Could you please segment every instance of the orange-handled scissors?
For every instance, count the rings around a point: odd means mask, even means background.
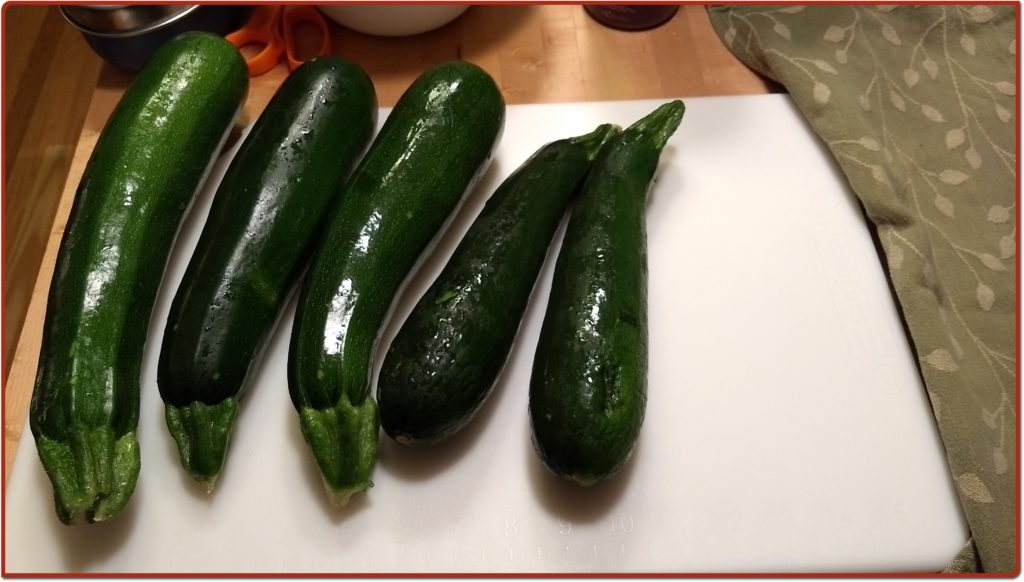
[[[314,7],[303,5],[263,5],[256,7],[248,22],[240,29],[224,37],[235,46],[241,48],[247,45],[262,45],[263,49],[255,55],[245,57],[250,76],[259,76],[271,70],[281,59],[283,54],[291,71],[297,68],[303,61],[298,58],[295,41],[295,29],[301,23],[310,23],[318,29],[323,41],[315,56],[331,55],[331,38],[325,19]]]

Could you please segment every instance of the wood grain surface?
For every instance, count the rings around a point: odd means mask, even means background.
[[[91,52],[80,34],[65,23],[55,6],[7,6],[4,11],[4,138],[5,142],[4,177],[4,326],[3,330],[4,370],[8,370],[30,300],[32,288],[49,236],[55,213],[101,68],[101,60]]]
[[[391,106],[421,71],[445,60],[460,58],[480,65],[496,79],[509,104],[755,94],[779,91],[778,87],[751,72],[730,54],[713,31],[703,5],[684,5],[670,23],[645,32],[624,32],[606,28],[589,17],[580,5],[518,5],[514,6],[473,6],[460,19],[435,31],[407,38],[372,37],[331,24],[334,52],[361,64],[373,79],[381,106]],[[23,431],[37,365],[47,293],[58,247],[78,182],[102,127],[132,78],[105,65],[93,90],[78,99],[89,104],[78,140],[65,142],[70,159],[62,192],[49,202],[57,211],[48,218],[41,212],[20,212],[10,237],[26,237],[21,230],[40,229],[49,234],[26,243],[42,260],[36,265],[18,263],[18,272],[5,271],[5,325],[21,311],[24,324],[6,377],[5,398],[4,469],[5,481]],[[258,116],[288,71],[282,65],[253,81],[240,125]],[[5,203],[10,226],[13,206],[44,205],[30,188],[16,190],[8,180]],[[67,100],[68,84],[51,82],[48,75],[34,110],[39,110],[44,100],[63,105]],[[6,100],[8,116],[38,115]],[[30,68],[27,64],[14,65],[13,51],[8,50],[7,74]],[[82,50],[67,39],[57,50]],[[10,247],[5,244],[8,265],[12,265]],[[50,170],[62,175],[57,159]],[[88,79],[87,71],[70,72]],[[22,162],[16,159],[15,173]]]

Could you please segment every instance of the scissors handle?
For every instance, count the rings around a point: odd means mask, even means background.
[[[279,25],[281,17],[282,5],[263,5],[257,7],[247,23],[240,29],[225,36],[226,39],[239,49],[247,45],[263,45],[263,49],[256,55],[244,57],[249,71],[249,75],[253,77],[266,73],[278,63],[284,50],[284,43],[279,32]]]
[[[304,62],[298,58],[295,40],[295,32],[298,25],[302,23],[312,24],[317,28],[322,40],[321,45],[314,56],[323,56],[331,54],[332,50],[331,37],[325,19],[315,7],[306,5],[290,5],[284,7],[282,21],[285,53],[290,71],[296,68]]]

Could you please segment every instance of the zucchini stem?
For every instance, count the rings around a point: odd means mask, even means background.
[[[88,523],[104,521],[120,512],[127,503],[134,491],[140,468],[139,447],[133,431],[115,439],[111,426],[89,428],[76,422],[68,430],[68,440],[52,439],[44,435],[37,436],[37,448],[43,465],[52,482],[57,515],[64,524],[71,525],[83,512]]]
[[[593,161],[605,144],[613,137],[617,135],[622,131],[620,127],[614,124],[604,124],[597,127],[593,132],[572,138],[568,140],[571,143],[583,145],[588,160]]]
[[[626,129],[626,133],[637,133],[649,136],[654,142],[658,150],[662,149],[678,127],[685,111],[685,104],[680,100],[675,100],[661,106]]]
[[[165,417],[168,428],[177,445],[181,463],[193,478],[203,486],[207,493],[212,493],[217,479],[224,466],[231,433],[238,414],[239,406],[237,397],[230,397],[212,406],[201,402],[193,402],[181,407],[170,405],[165,406]]]
[[[373,485],[372,479],[379,439],[379,419],[377,406],[372,397],[367,396],[360,405],[352,405],[344,394],[335,406],[327,409],[318,409],[303,406],[300,411],[301,430],[312,450],[332,505],[339,508],[346,506],[352,494],[364,491]]]

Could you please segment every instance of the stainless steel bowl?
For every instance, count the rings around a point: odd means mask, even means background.
[[[147,5],[60,5],[61,13],[70,24],[79,30],[92,49],[104,60],[116,66],[134,71],[139,70],[160,45],[181,33],[194,30],[210,32],[223,35],[241,27],[249,11],[249,7],[236,5]]]

